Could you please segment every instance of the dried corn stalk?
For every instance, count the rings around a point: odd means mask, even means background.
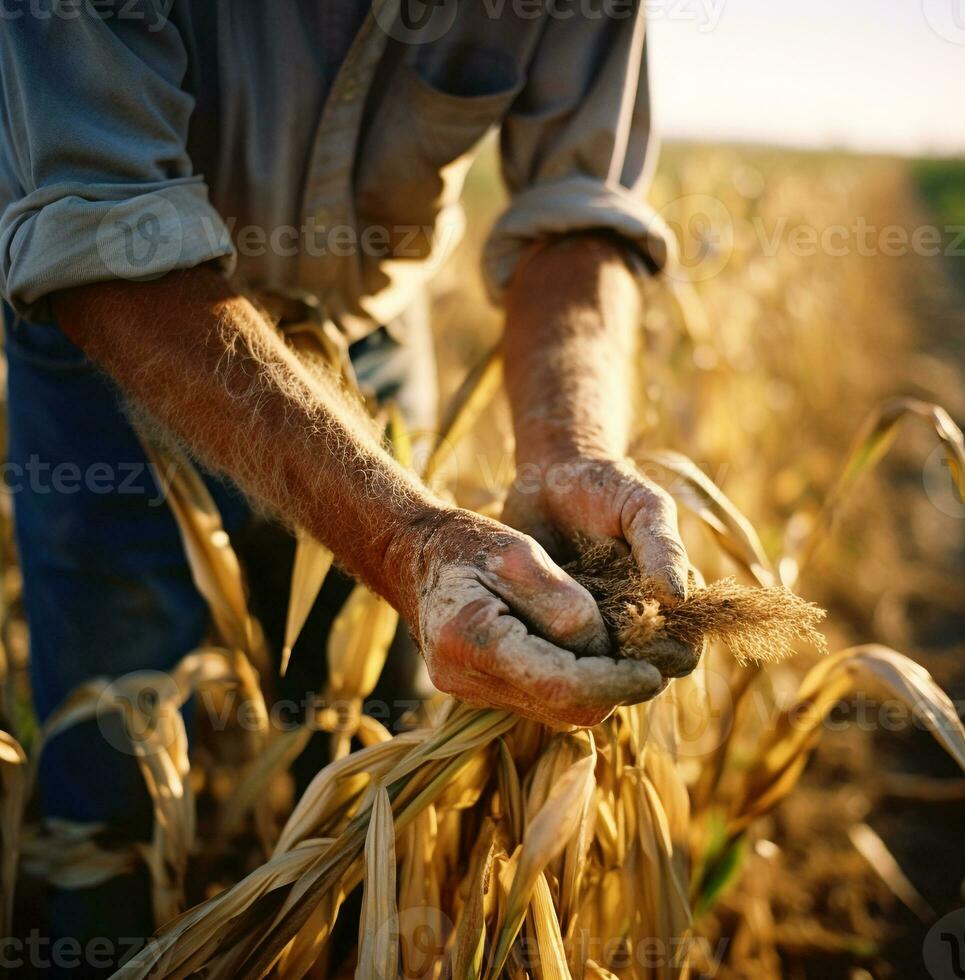
[[[235,886],[175,922],[120,975],[182,977],[202,968],[209,976],[301,977],[325,964],[325,975],[383,978],[413,972],[424,977],[674,978],[687,976],[691,950],[692,908],[704,909],[734,873],[741,840],[752,820],[775,804],[794,785],[813,744],[817,721],[803,732],[782,718],[758,747],[736,788],[698,781],[700,806],[696,810],[677,758],[680,720],[712,699],[704,666],[677,684],[699,697],[681,702],[674,687],[650,704],[622,708],[595,730],[558,734],[503,713],[450,705],[433,728],[406,733],[338,759],[320,773],[290,817],[269,862]],[[784,589],[770,586],[775,579],[749,523],[685,457],[673,456],[672,466],[697,488],[704,521],[761,588],[748,588],[728,579],[705,585],[694,577],[686,600],[667,605],[629,558],[592,548],[570,570],[596,597],[620,654],[653,659],[682,643],[715,651],[715,641],[743,660],[760,664],[786,655],[799,640],[822,649],[821,611]],[[965,766],[965,733],[941,692],[922,669],[890,650],[886,656],[849,651],[821,661],[804,682],[798,698],[816,701],[816,720],[845,691],[858,663],[867,663],[927,719],[950,752]],[[347,613],[335,663],[335,683],[363,697],[384,659],[385,636],[373,627],[369,609],[366,630],[351,630]],[[366,891],[357,955],[341,964],[332,961],[330,938],[345,895],[362,882]],[[725,731],[705,765],[724,765],[730,733]]]

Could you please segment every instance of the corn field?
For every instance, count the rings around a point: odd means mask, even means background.
[[[713,272],[646,284],[645,346],[640,365],[638,466],[675,496],[698,583],[733,576],[755,590],[785,587],[830,609],[822,630],[832,653],[806,648],[779,662],[737,658],[724,642],[707,642],[697,669],[647,704],[620,708],[597,728],[562,732],[434,695],[394,734],[363,709],[383,669],[399,621],[390,606],[359,584],[337,617],[327,644],[328,680],[311,720],[281,731],[270,722],[274,661],[248,603],[244,571],[193,464],[169,447],[152,445],[199,589],[211,609],[211,640],[174,669],[163,697],[147,704],[122,683],[94,678],[36,731],[22,706],[23,636],[14,563],[5,572],[6,733],[0,733],[0,897],[9,935],[20,877],[41,877],[62,885],[93,884],[140,863],[149,867],[158,935],[116,975],[156,977],[567,978],[780,977],[815,952],[847,953],[848,970],[879,962],[873,928],[847,907],[836,930],[814,916],[782,917],[774,814],[786,811],[834,711],[858,691],[898,701],[964,771],[965,733],[949,694],[912,656],[915,602],[950,612],[962,607],[962,585],[947,571],[960,522],[932,507],[920,486],[896,485],[893,468],[921,466],[936,451],[965,500],[965,446],[952,416],[964,411],[956,373],[920,350],[906,279],[932,297],[948,287],[924,258],[800,253],[767,243],[786,225],[828,226],[859,213],[879,222],[919,219],[902,164],[841,158],[790,159],[777,154],[674,148],[657,177],[652,198],[682,238],[709,235],[697,218],[723,214],[723,236],[709,244]],[[501,400],[496,318],[467,283],[475,233],[457,262],[441,274],[436,302],[449,341],[440,357],[447,402],[438,434],[410,434],[391,405],[378,418],[396,457],[461,504],[495,516],[512,471],[506,408]],[[88,828],[24,820],[36,763],[47,740],[105,710],[105,701],[123,715],[155,812],[154,838],[133,851],[106,847]],[[876,887],[927,921],[935,915],[862,813],[831,813]],[[254,707],[255,724],[217,733],[233,750],[192,760],[181,707],[194,696],[216,705],[235,691]],[[286,621],[285,651],[290,653],[334,559],[306,534],[299,534]],[[290,767],[316,731],[330,732],[331,760],[295,801]],[[208,880],[199,892],[192,870],[209,852],[236,849],[248,855],[235,880]],[[469,188],[480,235],[496,202],[485,160]],[[203,798],[214,816],[200,833],[196,809]],[[962,870],[961,844],[950,838],[947,859]]]

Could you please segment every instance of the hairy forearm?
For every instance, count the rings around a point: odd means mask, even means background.
[[[601,237],[586,235],[567,238],[543,247],[523,260],[508,290],[504,344],[506,383],[513,413],[518,464],[549,462],[583,456],[622,456],[627,450],[632,414],[631,381],[641,307],[638,288],[618,246]]]
[[[289,522],[301,525],[330,548],[344,565],[401,609],[404,597],[396,594],[399,576],[389,566],[406,558],[398,553],[398,543],[410,526],[431,520],[440,505],[381,448],[377,433],[334,380],[306,370],[252,303],[237,295],[214,269],[202,268],[169,275],[152,283],[109,282],[67,291],[54,300],[58,319],[65,331],[113,376],[125,393],[208,464],[232,477],[244,491]]]

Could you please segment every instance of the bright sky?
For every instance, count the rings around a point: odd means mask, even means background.
[[[649,47],[656,128],[664,136],[727,142],[737,140],[909,154],[965,154],[965,0],[727,0],[649,0]]]

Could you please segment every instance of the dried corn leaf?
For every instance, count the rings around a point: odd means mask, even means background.
[[[618,980],[617,976],[598,964],[593,959],[588,959],[585,965],[584,980]]]
[[[376,794],[365,844],[366,869],[362,913],[359,930],[359,954],[355,980],[392,980],[397,976],[399,959],[398,912],[396,897],[396,875],[395,838],[391,803],[385,787],[379,787]]]
[[[478,980],[482,975],[486,936],[485,899],[491,883],[495,851],[493,822],[487,821],[480,836],[479,845],[474,851],[474,859],[470,866],[466,881],[467,896],[456,926],[454,944],[450,954],[451,972],[452,977],[464,977],[468,980]]]
[[[221,812],[219,821],[220,833],[229,838],[241,830],[246,815],[264,796],[273,779],[278,775],[287,771],[309,742],[313,733],[308,725],[277,733],[258,756],[249,763],[236,783]]]
[[[332,851],[322,855],[291,891],[268,930],[259,940],[257,947],[245,965],[245,969],[260,976],[272,968],[290,941],[303,928],[317,906],[336,884],[349,891],[363,876],[359,854],[363,850],[367,823],[371,816],[370,810],[363,810],[338,838]],[[453,757],[451,747],[434,746],[432,764],[421,767],[411,764],[424,746],[417,746],[403,763],[396,767],[414,775],[396,798],[395,831],[399,834],[428,806],[437,801],[446,789],[473,760],[480,745],[474,745]],[[383,785],[390,785],[395,778],[391,774],[383,779]],[[481,712],[484,716],[501,712]]]
[[[333,813],[342,813],[346,798],[357,798],[372,779],[384,779],[385,773],[426,738],[426,731],[402,733],[392,740],[363,749],[331,763],[317,774],[306,789],[285,825],[275,849],[276,855],[292,849],[301,842],[318,835]]]
[[[635,457],[642,463],[651,464],[644,467],[645,474],[669,491],[681,505],[695,514],[710,530],[724,551],[752,576],[764,588],[777,583],[777,575],[753,526],[713,481],[686,456],[672,450],[656,450],[636,453]]]
[[[596,761],[596,752],[591,739],[589,746],[590,753],[570,767],[557,782],[538,811],[528,818],[524,839],[519,852],[519,859],[508,898],[505,918],[496,937],[495,949],[489,971],[489,976],[497,976],[505,964],[512,944],[518,934],[538,878],[546,866],[557,857],[579,828],[587,801],[593,794],[593,772]]]
[[[530,926],[535,936],[538,960],[535,966],[540,980],[572,980],[566,957],[566,952],[559,920],[545,872],[539,875],[532,896],[529,919]]]
[[[68,889],[90,888],[116,877],[133,871],[142,863],[142,854],[131,846],[109,848],[105,824],[80,824],[54,818],[46,818],[42,830],[28,828],[23,837],[22,866],[29,874],[57,887]]]
[[[653,937],[659,940],[665,950],[679,950],[691,924],[691,914],[688,893],[688,881],[680,872],[680,865],[675,859],[676,849],[666,812],[654,786],[647,774],[638,770],[626,769],[627,775],[639,793],[637,811],[637,832],[642,854],[649,865],[643,873],[645,902],[641,905],[646,908],[649,920],[638,940]],[[656,968],[656,976],[662,978],[677,975],[681,963],[674,963],[665,957]]]
[[[398,623],[398,614],[387,602],[359,584],[355,588],[336,618],[329,636],[327,650],[329,670],[328,682],[332,700],[363,698],[370,694],[379,678]]]
[[[260,627],[249,613],[241,566],[223,527],[217,507],[197,470],[181,451],[171,446],[147,441],[145,448],[163,484],[165,497],[175,516],[195,583],[210,608],[216,629],[225,646],[245,653],[259,670],[267,670],[269,663]]]
[[[280,854],[248,875],[242,882],[186,912],[168,925],[144,949],[118,970],[115,977],[121,980],[153,976],[179,980],[196,972],[215,955],[228,936],[231,925],[270,891],[291,885],[302,877],[331,848],[332,840],[314,839],[298,846],[293,851]]]
[[[162,680],[154,673],[132,673],[113,681],[98,678],[78,687],[46,721],[38,747],[38,758],[44,744],[76,724],[102,717],[105,712],[118,712],[124,719],[123,730],[152,801],[154,815],[153,842],[139,852],[151,871],[155,917],[158,923],[164,923],[178,912],[183,901],[183,880],[195,833],[195,810],[188,775],[187,737],[180,709],[192,694],[206,684],[237,682],[233,659],[228,651],[209,649],[189,654]]]
[[[286,673],[292,650],[322,587],[333,562],[333,554],[300,527],[296,532],[296,545],[286,622],[284,643],[280,671],[282,675]]]
[[[882,685],[907,706],[965,771],[965,732],[954,705],[925,669],[904,655],[881,645],[870,644],[846,649],[817,664],[804,678],[793,705],[779,717],[757,752],[756,760],[743,777],[740,790],[732,804],[731,833],[739,833],[757,816],[765,812],[786,796],[797,782],[827,714],[840,699],[849,694],[861,679]]]
[[[337,759],[350,752],[352,738],[358,729],[362,714],[362,702],[373,690],[383,669],[398,623],[398,614],[389,604],[362,585],[357,585],[336,618],[327,641],[328,675],[327,703],[343,705],[351,710],[348,719],[336,729],[331,756]]]
[[[344,892],[339,888],[335,888],[325,896],[303,928],[285,950],[279,960],[275,971],[280,980],[301,980],[314,966],[317,970],[319,960],[324,954],[341,906],[345,897]],[[326,975],[316,973],[312,975]]]
[[[895,858],[879,835],[867,823],[861,822],[851,826],[848,831],[849,837],[855,848],[868,862],[871,867],[899,899],[924,923],[932,923],[937,917],[935,911],[923,897],[904,873]]]
[[[446,462],[453,448],[472,427],[495,395],[502,379],[502,363],[497,349],[493,348],[472,368],[450,401],[440,427],[438,436],[425,465],[423,477],[427,483],[431,483]]]
[[[405,851],[400,870],[398,907],[399,923],[399,940],[403,976],[430,978],[440,975],[447,940],[448,922],[443,912],[440,889],[445,883],[445,878],[434,865],[436,846],[439,835],[435,804],[419,813],[404,833]]]
[[[952,477],[960,498],[965,501],[965,443],[962,432],[942,406],[903,396],[887,401],[867,417],[857,433],[843,470],[826,498],[821,510],[803,540],[788,540],[785,547],[786,556],[782,564],[782,576],[787,585],[792,585],[820,546],[832,533],[837,519],[860,478],[878,464],[888,452],[900,426],[905,420],[916,418],[930,424],[946,451]],[[801,523],[792,521],[788,527],[796,527]]]
[[[523,798],[516,764],[504,740],[501,738],[497,740],[498,754],[498,782],[501,805],[512,834],[512,842],[514,846],[522,840],[524,826]]]

